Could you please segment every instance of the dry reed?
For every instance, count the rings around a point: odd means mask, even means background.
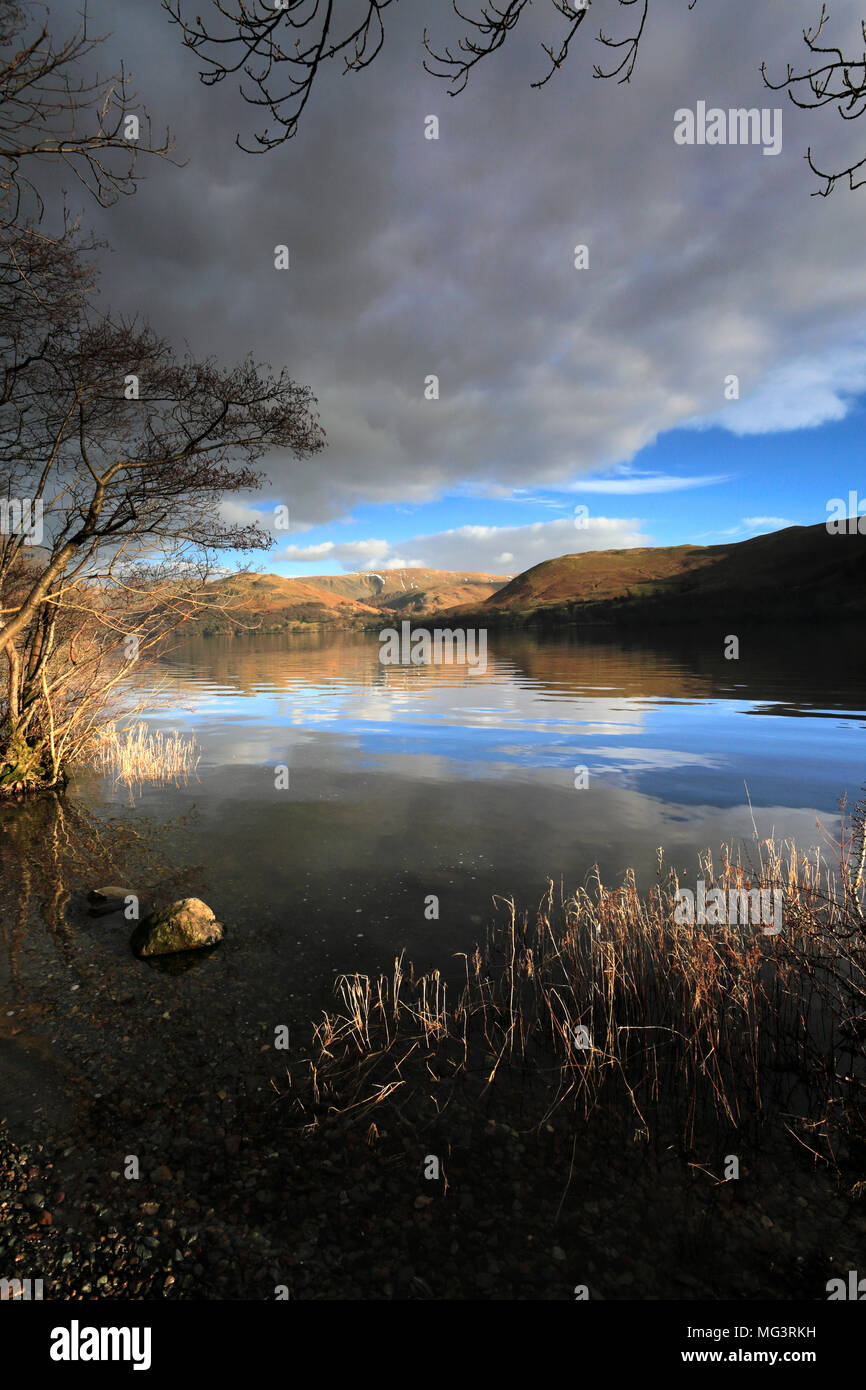
[[[640,896],[631,872],[617,888],[606,887],[597,873],[573,897],[556,899],[552,884],[535,913],[521,913],[508,901],[482,944],[462,959],[464,979],[453,983],[453,1006],[439,972],[417,977],[400,957],[391,977],[341,976],[337,986],[344,1008],[325,1016],[315,1031],[310,1065],[315,1078],[314,1106],[365,1116],[384,1101],[431,1093],[438,1108],[442,1082],[470,1085],[478,1099],[516,1086],[533,1098],[534,1122],[541,1123],[566,1103],[587,1118],[603,1103],[625,1117],[636,1135],[647,1139],[663,1125],[689,1148],[702,1138],[778,1120],[815,1155],[833,1163],[842,1135],[866,1135],[866,936],[862,907],[863,805],[851,834],[844,831],[833,870],[817,849],[803,854],[792,843],[759,842],[754,866],[724,850],[718,871],[708,853],[700,858],[699,874],[709,890],[781,890],[784,904],[783,931],[771,936],[752,924],[710,925],[676,921],[678,875],[661,871],[652,891]]]
[[[94,757],[99,770],[125,785],[140,785],[146,782],[163,784],[169,782],[187,782],[195,773],[200,757],[195,751],[195,740],[181,735],[177,730],[165,736],[162,732],[151,732],[145,723],[141,722],[120,732],[113,728],[102,734]]]

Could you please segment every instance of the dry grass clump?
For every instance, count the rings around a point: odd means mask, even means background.
[[[187,782],[195,773],[201,756],[196,753],[195,740],[174,731],[169,735],[149,731],[145,723],[141,722],[120,732],[113,728],[102,735],[96,750],[96,763],[100,770],[124,785],[140,785],[146,782],[163,784]]]
[[[676,1132],[686,1147],[775,1118],[813,1153],[833,1163],[842,1134],[866,1137],[866,928],[862,906],[863,806],[851,834],[843,837],[835,870],[825,867],[820,850],[801,854],[792,843],[760,842],[754,866],[725,851],[717,871],[709,854],[702,856],[697,877],[722,890],[778,889],[784,896],[782,933],[764,934],[759,924],[706,925],[676,921],[678,876],[663,872],[660,851],[658,883],[641,897],[631,872],[617,889],[603,885],[598,873],[572,897],[556,899],[552,885],[535,913],[520,913],[510,900],[472,956],[464,956],[463,979],[452,982],[453,1004],[439,971],[417,977],[398,959],[392,976],[341,975],[336,984],[343,1005],[314,1029],[308,1107],[367,1115],[386,1100],[403,1107],[413,1095],[438,1114],[453,1082],[469,1087],[475,1099],[519,1091],[521,1113],[540,1124],[566,1103],[588,1117],[603,1104],[630,1118],[636,1138]]]

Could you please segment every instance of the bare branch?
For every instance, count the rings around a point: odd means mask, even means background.
[[[0,277],[0,337],[6,369],[0,376],[0,647],[5,680],[0,688],[0,792],[4,786],[53,785],[66,758],[91,726],[96,706],[116,685],[115,674],[102,666],[126,632],[147,645],[200,611],[202,588],[220,550],[253,551],[274,543],[260,525],[225,521],[220,510],[225,498],[258,490],[265,479],[255,464],[274,449],[305,459],[323,448],[324,440],[310,389],[248,358],[228,370],[211,359],[181,358],[143,322],[115,322],[91,312],[92,275],[74,241],[61,242],[62,255],[41,263],[43,241],[23,233],[19,252],[34,272],[24,281]],[[39,535],[29,534],[20,519],[22,503],[39,511]],[[137,382],[134,394],[124,389],[131,376]]]
[[[321,64],[340,56],[343,60],[343,73],[356,72],[370,65],[380,51],[385,38],[382,13],[394,0],[366,0],[366,14],[359,23],[335,30],[335,0],[291,0],[260,15],[255,0],[214,0],[213,7],[220,19],[228,22],[224,32],[211,32],[197,15],[194,22],[184,19],[184,0],[161,0],[172,22],[181,27],[184,45],[208,65],[199,74],[205,85],[213,85],[238,72],[252,85],[241,85],[242,96],[252,106],[266,107],[278,127],[275,134],[266,128],[253,136],[255,144],[251,149],[237,137],[239,148],[259,154],[294,137]]]
[[[128,86],[124,67],[107,79],[82,75],[104,38],[89,35],[85,6],[80,25],[69,38],[58,42],[37,18],[40,7],[32,0],[19,4],[4,0],[0,6],[0,226],[11,226],[20,216],[22,199],[30,199],[37,220],[44,206],[32,172],[45,159],[62,161],[99,204],[107,206],[135,190],[140,177],[136,166],[141,153],[168,158],[174,148],[170,130],[159,143],[153,139],[150,119]]]
[[[772,90],[786,90],[792,103],[802,109],[815,109],[835,103],[842,119],[849,121],[859,118],[866,109],[866,21],[860,22],[864,51],[857,57],[846,57],[840,47],[822,44],[821,39],[830,14],[823,4],[821,14],[813,30],[803,30],[803,38],[810,52],[819,61],[796,73],[789,63],[785,78],[778,82],[771,81],[763,63],[761,71],[766,86]],[[812,196],[828,197],[840,179],[847,179],[850,191],[856,190],[866,184],[866,156],[829,172],[817,163],[810,145],[806,156],[810,169],[824,184]]]

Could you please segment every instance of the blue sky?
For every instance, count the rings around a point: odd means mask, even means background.
[[[205,89],[160,9],[134,0],[92,0],[94,26],[116,34],[116,55],[135,54],[133,78],[157,121],[175,130],[182,166],[152,165],[136,196],[94,216],[94,230],[111,244],[102,292],[117,314],[136,314],[145,303],[153,326],[178,346],[231,364],[249,353],[312,389],[329,446],[313,459],[263,458],[269,486],[224,504],[226,520],[260,520],[277,544],[257,562],[276,573],[304,575],[411,566],[509,574],[565,552],[641,545],[710,544],[826,519],[829,499],[866,491],[861,445],[866,384],[866,280],[862,274],[866,188],[818,197],[804,155],[811,147],[823,168],[863,156],[866,120],[844,122],[833,105],[806,112],[764,85],[761,66],[777,77],[803,60],[803,31],[816,21],[816,0],[653,5],[629,84],[596,81],[592,67],[604,53],[587,27],[556,79],[534,90],[558,14],[552,4],[529,7],[509,43],[478,67],[457,99],[419,63],[423,28],[434,21],[446,33],[450,6],[410,0],[391,6],[384,50],[369,69],[343,78],[338,63],[320,72],[297,138],[259,158],[234,145],[257,121],[230,81]],[[675,113],[701,104],[769,110],[782,138],[774,158],[753,144],[680,145]],[[827,40],[860,52],[862,0],[834,0]],[[275,268],[276,246],[289,247],[290,269]],[[289,509],[290,533],[275,527],[276,507]],[[628,6],[610,6],[611,17],[628,30]],[[439,122],[436,140],[425,135],[431,113]],[[578,505],[587,506],[585,527],[574,525]]]
[[[284,558],[284,546],[280,543],[265,563],[268,570],[289,575],[343,573],[343,546],[383,537],[402,558],[436,566],[437,554],[413,554],[412,538],[438,536],[467,527],[512,528],[573,517],[575,505],[638,530],[646,545],[721,544],[793,525],[811,525],[826,520],[829,498],[847,496],[861,478],[860,494],[866,511],[866,475],[862,461],[866,396],[848,402],[846,418],[794,430],[738,435],[718,426],[673,429],[640,452],[630,465],[604,469],[577,482],[568,490],[545,488],[518,490],[510,497],[481,496],[469,486],[424,503],[359,506],[340,521],[309,529],[289,543],[299,549],[332,545],[336,549],[303,561]],[[561,553],[583,548],[579,533],[565,536]],[[502,572],[513,572],[507,561]]]

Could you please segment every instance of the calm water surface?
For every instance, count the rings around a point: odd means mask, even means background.
[[[307,971],[387,966],[402,947],[424,968],[469,947],[499,895],[531,905],[543,895],[549,877],[573,891],[597,863],[603,879],[615,883],[631,865],[645,887],[656,877],[658,848],[693,881],[698,850],[754,839],[752,812],[760,836],[791,836],[804,847],[824,843],[839,827],[839,796],[855,801],[866,778],[866,682],[861,640],[856,632],[743,634],[740,661],[723,660],[723,633],[678,633],[623,639],[597,631],[563,636],[491,635],[485,674],[454,666],[415,668],[381,665],[376,635],[332,634],[196,640],[176,649],[161,665],[162,705],[150,725],[195,734],[201,756],[196,779],[183,788],[151,788],[135,794],[103,784],[99,800],[162,820],[190,813],[174,853],[201,872],[203,894],[230,926],[254,943],[257,965],[284,977],[301,951]],[[439,898],[438,921],[424,915],[428,894]],[[288,789],[274,786],[279,766],[289,768]],[[588,787],[574,786],[579,767],[588,769]]]
[[[190,784],[135,792],[89,774],[78,777],[66,797],[0,807],[0,1113],[62,1126],[92,1092],[139,1084],[154,1026],[172,1053],[159,1056],[167,1078],[194,1083],[203,1063],[248,1071],[253,1057],[272,1054],[274,1022],[286,1022],[304,1040],[320,1007],[332,1008],[334,979],[342,972],[390,970],[397,953],[459,981],[463,959],[508,897],[530,909],[545,893],[549,877],[571,893],[597,868],[612,885],[632,866],[643,889],[655,882],[658,847],[688,885],[698,877],[697,853],[739,843],[749,857],[755,833],[794,838],[802,848],[823,845],[839,831],[839,796],[855,801],[866,778],[866,684],[862,641],[856,632],[743,634],[740,662],[722,659],[724,632],[617,637],[598,631],[557,637],[491,636],[484,675],[458,667],[400,668],[380,665],[376,635],[332,634],[193,640],[162,660],[152,727],[195,735],[202,759]],[[105,880],[206,898],[228,929],[220,950],[187,957],[183,970],[136,961],[129,952],[129,922],[88,916],[85,892]],[[129,690],[130,698],[155,695],[151,677]],[[281,765],[290,773],[286,790],[274,785]],[[588,787],[574,787],[579,767],[588,769]],[[438,899],[438,919],[424,910],[431,895]]]

